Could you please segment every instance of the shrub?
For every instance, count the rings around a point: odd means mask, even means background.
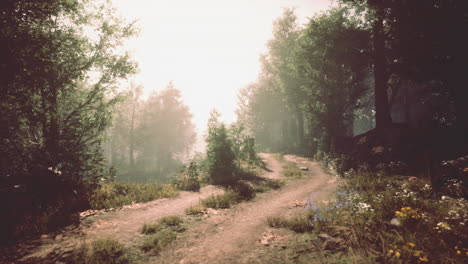
[[[233,144],[228,135],[228,131],[223,123],[219,121],[219,113],[213,111],[208,122],[208,135],[206,139],[207,145],[207,155],[206,159],[209,178],[211,183],[221,185],[228,185],[237,181],[238,178],[236,172],[235,160],[236,158],[233,149]]]
[[[201,186],[200,185],[198,167],[197,163],[195,161],[191,161],[188,167],[183,169],[179,176],[174,180],[173,185],[176,188],[180,190],[189,191],[199,191]]]

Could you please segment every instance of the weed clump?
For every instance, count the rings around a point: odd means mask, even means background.
[[[89,198],[91,209],[102,209],[117,208],[137,202],[146,202],[161,198],[169,198],[178,195],[178,191],[170,185],[166,184],[141,184],[127,183],[109,182],[101,185]]]
[[[161,218],[158,222],[150,224],[144,224],[140,231],[141,233],[146,235],[143,240],[140,246],[140,249],[146,252],[152,251],[154,254],[159,252],[173,241],[177,239],[177,234],[185,231],[186,229],[183,225],[183,219],[178,216],[168,216]]]
[[[302,171],[297,167],[294,163],[286,161],[284,165],[283,166],[283,173],[287,178],[298,179],[302,177],[303,175]]]
[[[114,240],[110,239],[103,239],[95,241],[91,244],[91,248],[86,244],[77,249],[72,255],[71,259],[69,260],[71,263],[82,264],[110,264],[108,263],[117,264],[128,264],[134,262],[134,256],[132,256],[131,251],[118,242]]]

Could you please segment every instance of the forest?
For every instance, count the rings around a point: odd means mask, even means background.
[[[0,135],[0,244],[12,262],[11,246],[35,237],[60,231],[71,225],[80,225],[84,212],[106,211],[164,198],[173,199],[188,191],[200,193],[214,185],[225,193],[197,199],[201,202],[184,210],[187,215],[209,215],[209,210],[224,210],[242,202],[285,189],[295,181],[313,184],[305,175],[316,168],[297,157],[315,161],[325,171],[345,182],[337,187],[335,210],[344,209],[331,215],[309,201],[307,215],[287,219],[270,215],[266,220],[271,228],[286,228],[312,237],[296,247],[284,246],[295,253],[267,253],[273,259],[261,259],[259,263],[304,263],[319,258],[321,263],[388,263],[463,263],[467,260],[468,191],[468,34],[468,2],[463,0],[339,0],[333,8],[311,16],[306,24],[299,24],[294,8],[284,8],[282,15],[273,22],[273,35],[260,59],[261,70],[255,81],[239,90],[236,122],[226,124],[217,110],[212,111],[204,136],[207,147],[203,154],[193,151],[197,135],[192,113],[174,82],[169,82],[165,88],[143,97],[143,86],[129,80],[140,70],[123,43],[138,34],[136,22],[123,20],[109,1],[69,0],[5,0],[0,5]],[[168,216],[153,226],[145,224],[140,233],[150,236],[138,250],[154,253],[162,263],[171,263],[173,255],[165,262],[161,251],[179,237],[183,223],[192,221]],[[61,263],[132,263],[131,251],[110,240],[83,247]],[[120,252],[117,260],[97,254],[99,247]],[[286,178],[275,176],[263,178],[278,165]],[[312,250],[315,239],[326,242],[320,250]],[[207,259],[204,263],[251,263],[247,262],[215,262],[223,259]],[[43,263],[34,259],[16,263]],[[140,256],[136,261],[152,262]],[[351,237],[349,244],[344,245],[347,236]]]

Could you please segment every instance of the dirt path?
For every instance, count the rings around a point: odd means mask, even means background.
[[[23,257],[11,263],[51,263],[55,262],[50,258],[56,258],[71,251],[84,242],[91,242],[98,239],[109,238],[115,239],[127,245],[134,244],[140,236],[139,229],[146,223],[153,222],[163,217],[171,215],[185,215],[185,209],[193,205],[198,204],[199,200],[203,199],[213,194],[218,194],[223,192],[220,188],[213,186],[206,186],[198,192],[181,192],[178,197],[170,199],[161,199],[143,204],[138,204],[132,208],[126,208],[116,212],[108,212],[86,218],[82,221],[82,225],[78,228],[69,228],[66,231],[54,236],[46,235],[35,241],[28,241],[27,244],[15,246],[18,250],[31,251],[26,254],[20,253]]]
[[[318,164],[305,159],[292,156],[285,156],[287,160],[294,162],[302,167],[308,167],[309,171],[305,172],[306,176],[302,179],[291,181],[280,190],[258,195],[253,201],[240,204],[228,210],[222,211],[218,214],[213,216],[190,228],[183,238],[159,255],[151,259],[150,263],[254,263],[263,263],[260,258],[265,251],[265,246],[258,243],[258,239],[266,232],[272,232],[266,223],[267,216],[293,215],[305,209],[294,206],[296,201],[329,199],[330,195],[336,187],[334,177],[324,173]],[[270,171],[264,176],[274,178],[282,178],[281,169],[281,164],[268,154],[262,154],[261,157],[265,160]]]
[[[288,181],[284,187],[276,191],[260,194],[252,201],[239,204],[228,210],[217,211],[206,219],[195,223],[172,245],[164,250],[161,254],[150,259],[149,263],[262,263],[258,257],[265,253],[265,247],[256,243],[265,231],[271,231],[266,222],[268,216],[292,215],[305,209],[294,206],[295,201],[316,200],[325,200],[333,192],[335,185],[333,177],[323,172],[319,165],[306,159],[292,156],[285,156],[287,160],[294,162],[299,166],[310,168],[303,179]],[[138,232],[144,223],[153,222],[165,216],[172,215],[183,215],[186,208],[198,203],[200,199],[222,192],[222,190],[213,186],[206,186],[199,193],[187,192],[181,192],[179,197],[171,199],[162,199],[128,208],[115,212],[104,213],[86,218],[79,228],[70,228],[66,231],[54,236],[44,236],[40,239],[16,246],[17,261],[6,263],[51,263],[71,252],[84,242],[90,242],[98,239],[113,238],[127,245],[135,245],[142,235]],[[262,177],[277,179],[285,178],[282,174],[282,163],[277,160],[270,154],[260,154],[266,165],[267,170]]]

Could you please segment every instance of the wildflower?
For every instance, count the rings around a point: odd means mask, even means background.
[[[410,247],[414,247],[417,245],[415,244],[410,242],[406,244],[410,246]]]
[[[393,248],[392,250],[391,248],[388,252],[389,254],[393,254],[394,252]]]
[[[451,228],[447,223],[443,222],[440,222],[436,225],[438,226],[434,229],[441,230],[439,229],[451,230]]]
[[[419,261],[424,262],[428,262],[429,261],[427,257],[419,257]]]
[[[459,250],[456,251],[457,254],[461,254],[461,251]]]
[[[401,255],[401,253],[397,251],[396,253],[395,251],[395,256],[398,257],[402,256]]]
[[[419,257],[421,255],[422,251],[418,250],[414,251],[413,255],[416,257]]]

